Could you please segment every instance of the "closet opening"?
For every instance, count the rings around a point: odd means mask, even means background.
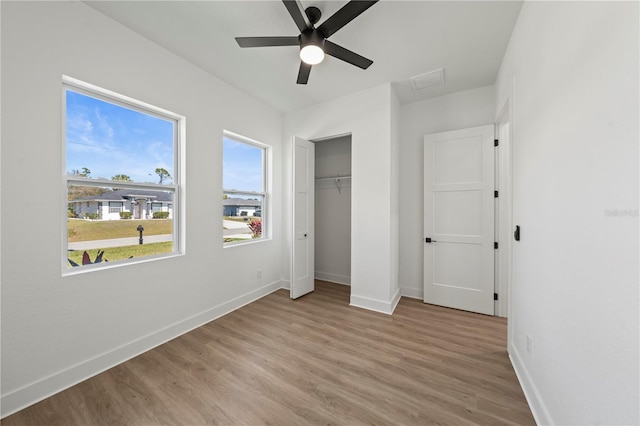
[[[315,264],[314,277],[316,281],[322,281],[350,286],[351,280],[351,166],[352,151],[351,134],[312,141],[315,145],[315,241],[314,245],[315,253]]]

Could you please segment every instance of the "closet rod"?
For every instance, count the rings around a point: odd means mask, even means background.
[[[327,177],[315,178],[315,180],[320,181],[327,180],[346,179],[350,179],[351,177],[350,175],[346,175],[344,176],[339,176]]]
[[[330,177],[316,178],[316,181],[325,181],[330,180],[334,181],[339,194],[341,194],[341,188],[342,190],[341,181],[343,179],[349,179],[351,178],[350,174],[349,176],[345,175],[346,176],[338,176]]]

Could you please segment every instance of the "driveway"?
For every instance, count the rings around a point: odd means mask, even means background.
[[[248,227],[247,223],[228,220],[223,220],[223,236],[229,238],[244,238],[248,239],[252,237],[252,232]]]

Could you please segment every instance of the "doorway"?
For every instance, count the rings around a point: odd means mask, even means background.
[[[425,136],[425,200],[424,302],[503,317],[509,317],[511,285],[512,249],[512,179],[510,107],[508,99],[495,124]],[[466,251],[466,256],[456,253]],[[474,168],[477,176],[471,176]]]
[[[350,286],[351,282],[351,134],[346,134],[309,141],[294,136],[292,143],[293,153],[292,248],[290,298],[295,299],[314,291],[316,279]]]
[[[494,125],[477,127],[428,135],[424,136],[424,227],[425,237],[424,260],[424,302],[433,304],[485,314],[494,315],[495,285],[495,251],[499,248],[495,236],[495,168]]]
[[[315,262],[314,275],[315,279],[349,286],[351,282],[351,134],[337,137],[315,141],[315,245]]]

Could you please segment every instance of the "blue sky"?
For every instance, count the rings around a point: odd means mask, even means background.
[[[233,189],[247,191],[254,191],[259,192],[263,190],[262,185],[262,154],[263,150],[255,146],[236,141],[231,138],[223,136],[223,188],[229,190]]]
[[[156,168],[164,168],[173,176],[174,151],[173,147],[174,125],[172,121],[162,119],[69,90],[66,91],[66,167],[67,173],[87,167],[91,172],[90,177],[110,179],[117,174],[127,174],[134,182],[149,182],[158,183],[158,177],[155,173]],[[250,191],[262,191],[262,149],[245,143],[238,142],[225,136],[223,140],[223,188]],[[212,142],[217,139],[216,135],[211,135]]]
[[[111,179],[116,174],[127,174],[134,182],[158,182],[158,177],[155,173],[156,168],[165,168],[173,177],[174,171],[174,150],[173,145],[174,125],[172,121],[165,120],[113,104],[75,92],[66,90],[66,136],[67,156],[66,169],[68,173],[85,167],[91,170],[90,177]]]

